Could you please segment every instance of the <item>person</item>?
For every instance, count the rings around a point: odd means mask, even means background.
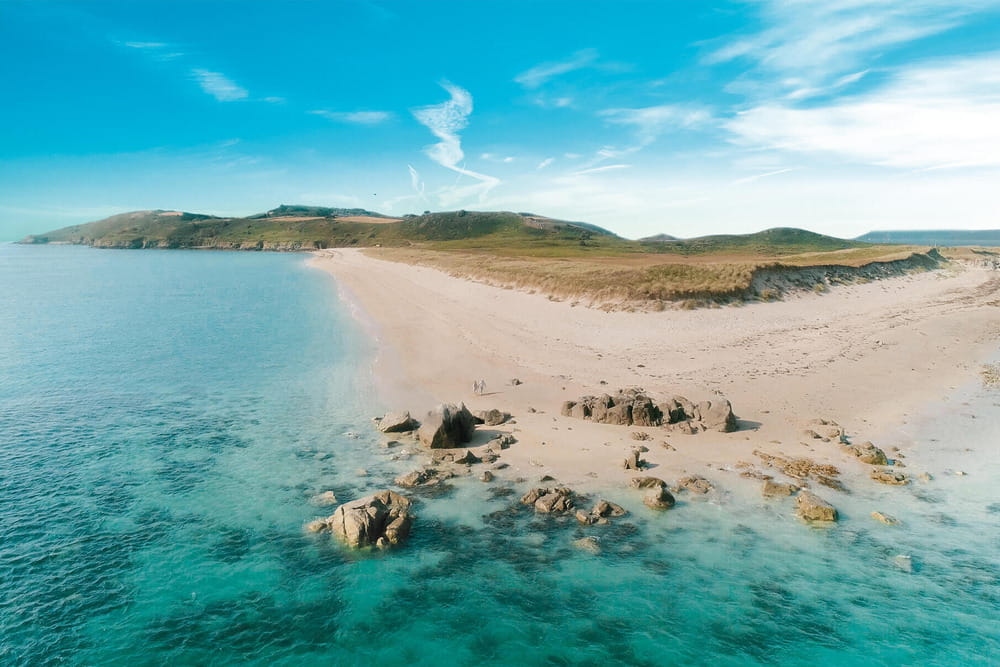
[[[478,380],[476,380],[475,382],[474,380],[474,384],[473,391],[474,389],[474,394],[478,395],[480,392],[480,385]]]
[[[482,380],[479,380],[479,394],[482,395],[485,393],[485,380],[480,379]]]

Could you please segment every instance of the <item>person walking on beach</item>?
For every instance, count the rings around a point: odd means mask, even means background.
[[[478,380],[475,380],[473,388],[474,394],[479,395],[480,393],[480,385]]]
[[[482,395],[485,393],[485,380],[480,379],[478,383],[479,387],[479,394]]]

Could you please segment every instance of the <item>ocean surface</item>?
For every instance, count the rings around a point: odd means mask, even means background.
[[[311,503],[312,496],[331,489],[343,501],[386,486],[415,462],[392,459],[400,450],[381,448],[369,418],[382,412],[370,373],[373,349],[325,274],[308,267],[302,255],[168,251],[102,251],[76,247],[0,246],[0,665],[64,665],[953,665],[1000,663],[1000,392],[971,386],[892,435],[905,447],[909,471],[931,470],[932,483],[825,494],[845,517],[833,528],[808,527],[794,519],[791,501],[765,501],[733,472],[725,491],[657,515],[625,489],[602,493],[632,511],[609,527],[580,528],[574,520],[539,517],[516,504],[523,485],[460,479],[448,494],[418,497],[416,531],[406,547],[383,556],[348,553],[325,537],[305,534],[303,523],[333,511]],[[889,528],[867,517],[875,508],[898,516],[904,525]],[[572,542],[588,534],[600,538],[600,555],[579,550]],[[912,572],[898,566],[900,554],[912,557]]]

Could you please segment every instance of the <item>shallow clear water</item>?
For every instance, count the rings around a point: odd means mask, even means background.
[[[343,500],[381,487],[414,462],[393,461],[372,432],[368,417],[381,411],[369,376],[371,349],[325,275],[305,267],[303,256],[249,253],[118,251],[0,245],[0,664],[395,664],[404,665],[473,664],[991,664],[1000,659],[1000,455],[972,456],[965,448],[993,442],[1000,433],[1000,397],[978,390],[941,409],[974,413],[959,431],[936,432],[934,414],[905,434],[911,469],[967,469],[965,478],[940,473],[931,484],[829,495],[846,519],[831,529],[808,528],[794,520],[790,501],[766,502],[737,477],[718,476],[729,491],[706,502],[687,501],[666,514],[654,514],[625,489],[605,492],[633,512],[610,527],[580,528],[572,521],[536,516],[515,504],[521,485],[505,496],[470,477],[445,496],[420,498],[416,531],[408,546],[386,556],[354,555],[301,530],[304,522],[327,511],[309,504],[311,495],[331,489]],[[600,537],[603,553],[595,556],[572,547],[572,540],[590,534]],[[888,529],[866,517],[873,508],[889,511],[905,523]],[[903,572],[891,562],[899,553],[912,554],[915,572]]]

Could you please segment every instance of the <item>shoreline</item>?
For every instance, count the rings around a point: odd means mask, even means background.
[[[765,473],[781,475],[760,465],[752,451],[808,458],[837,466],[847,487],[879,486],[866,478],[870,466],[849,459],[836,447],[802,437],[810,419],[823,418],[838,421],[854,444],[873,439],[883,448],[898,444],[899,428],[977,378],[981,365],[995,356],[1000,311],[990,304],[999,279],[987,270],[935,271],[834,289],[828,294],[711,310],[637,313],[599,311],[453,277],[435,269],[386,261],[352,250],[317,251],[308,264],[330,273],[378,348],[373,373],[388,410],[410,410],[416,418],[439,402],[465,402],[471,410],[499,409],[513,414],[516,423],[496,429],[513,433],[519,442],[502,454],[511,475],[533,480],[547,474],[566,485],[587,488],[623,486],[629,477],[620,462],[635,445],[647,445],[648,473],[671,481],[685,474],[704,474],[727,485],[737,462],[753,462]],[[638,385],[656,400],[678,393],[698,403],[720,393],[730,400],[741,424],[738,432],[680,435],[658,428],[610,426],[559,415],[562,401]],[[486,379],[486,395],[473,395],[472,382]],[[646,431],[652,439],[640,442],[631,438],[634,431]],[[915,467],[905,471],[913,476],[923,471]]]

